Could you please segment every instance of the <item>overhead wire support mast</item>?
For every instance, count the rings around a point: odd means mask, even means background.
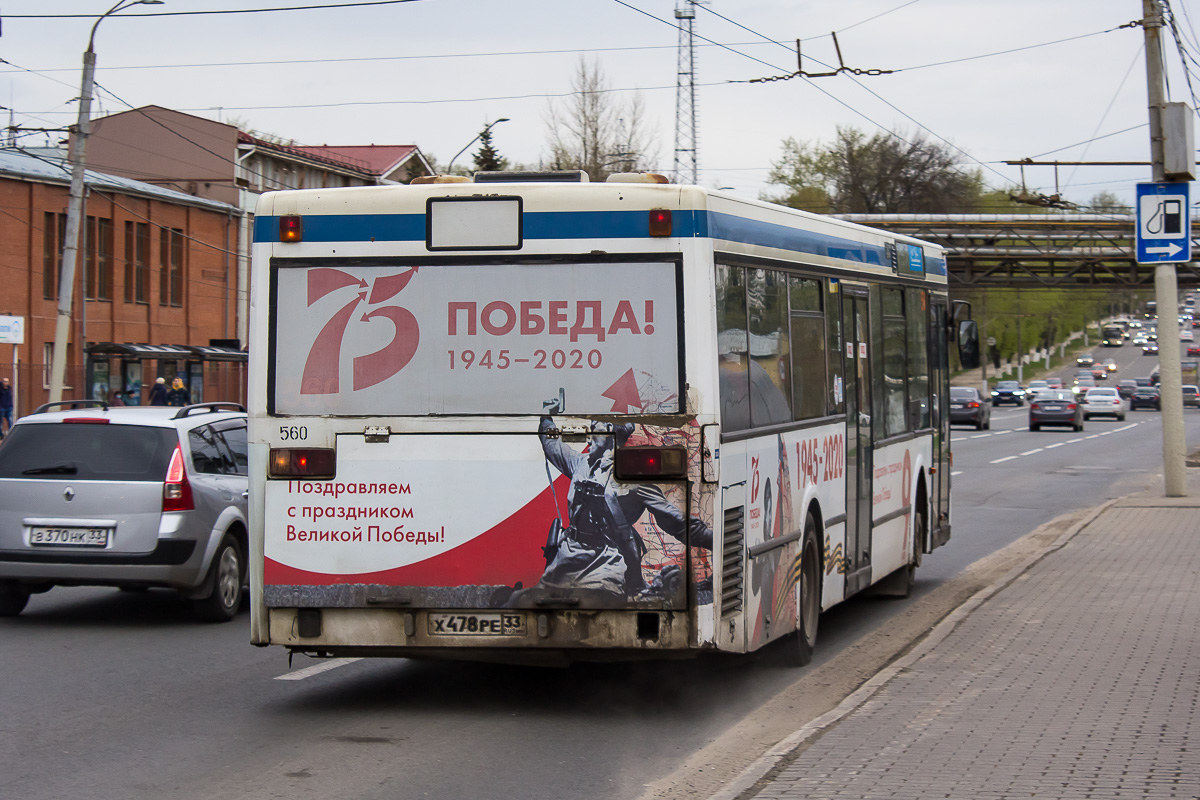
[[[694,33],[696,0],[680,0],[674,13],[678,29],[678,59],[673,178],[676,183],[699,184],[698,161],[695,56]]]

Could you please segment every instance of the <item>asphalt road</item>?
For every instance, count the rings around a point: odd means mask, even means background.
[[[226,626],[191,623],[185,604],[169,592],[124,593],[103,589],[59,589],[34,597],[22,617],[0,621],[0,752],[4,796],[32,800],[86,797],[92,800],[223,798],[633,798],[783,691],[822,692],[817,677],[853,656],[856,643],[979,560],[1060,514],[1161,483],[1161,429],[1157,412],[1135,412],[1124,422],[1092,420],[1083,435],[1062,431],[1028,432],[1025,409],[995,409],[991,432],[954,432],[954,534],[950,544],[925,559],[913,598],[906,601],[853,600],[823,616],[817,658],[805,671],[784,670],[747,657],[641,665],[585,665],[555,670],[479,665],[376,660],[298,663],[289,671],[286,653],[250,647],[246,615]],[[1119,359],[1122,377],[1150,374],[1155,362],[1128,346],[1103,352]],[[1200,411],[1187,411],[1188,443],[1200,442]],[[321,672],[301,671],[316,665],[333,666]]]

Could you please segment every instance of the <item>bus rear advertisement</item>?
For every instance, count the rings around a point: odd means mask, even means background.
[[[261,197],[255,223],[250,373],[252,642],[316,656],[364,655],[543,661],[676,656],[711,650],[748,653],[780,639],[785,660],[801,665],[811,659],[820,613],[859,591],[907,594],[920,558],[950,538],[948,348],[957,340],[964,367],[978,357],[977,328],[947,296],[944,253],[933,244],[640,174],[594,184],[557,175],[474,183],[441,179],[421,185],[278,192]]]

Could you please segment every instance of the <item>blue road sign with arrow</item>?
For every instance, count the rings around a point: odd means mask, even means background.
[[[1189,184],[1185,182],[1172,183],[1137,183],[1137,211],[1136,261],[1143,264],[1186,262],[1191,261],[1191,231],[1189,207]]]

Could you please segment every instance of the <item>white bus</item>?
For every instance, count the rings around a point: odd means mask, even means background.
[[[938,246],[878,230],[646,175],[620,175],[598,184],[577,173],[494,174],[413,185],[277,192],[260,198],[255,223],[250,354],[252,642],[317,656],[414,656],[538,661],[754,651],[778,639],[781,658],[801,665],[810,659],[820,612],[867,588],[906,595],[921,557],[950,538],[948,348],[956,339],[965,367],[977,360],[977,329],[948,298],[945,256]]]

